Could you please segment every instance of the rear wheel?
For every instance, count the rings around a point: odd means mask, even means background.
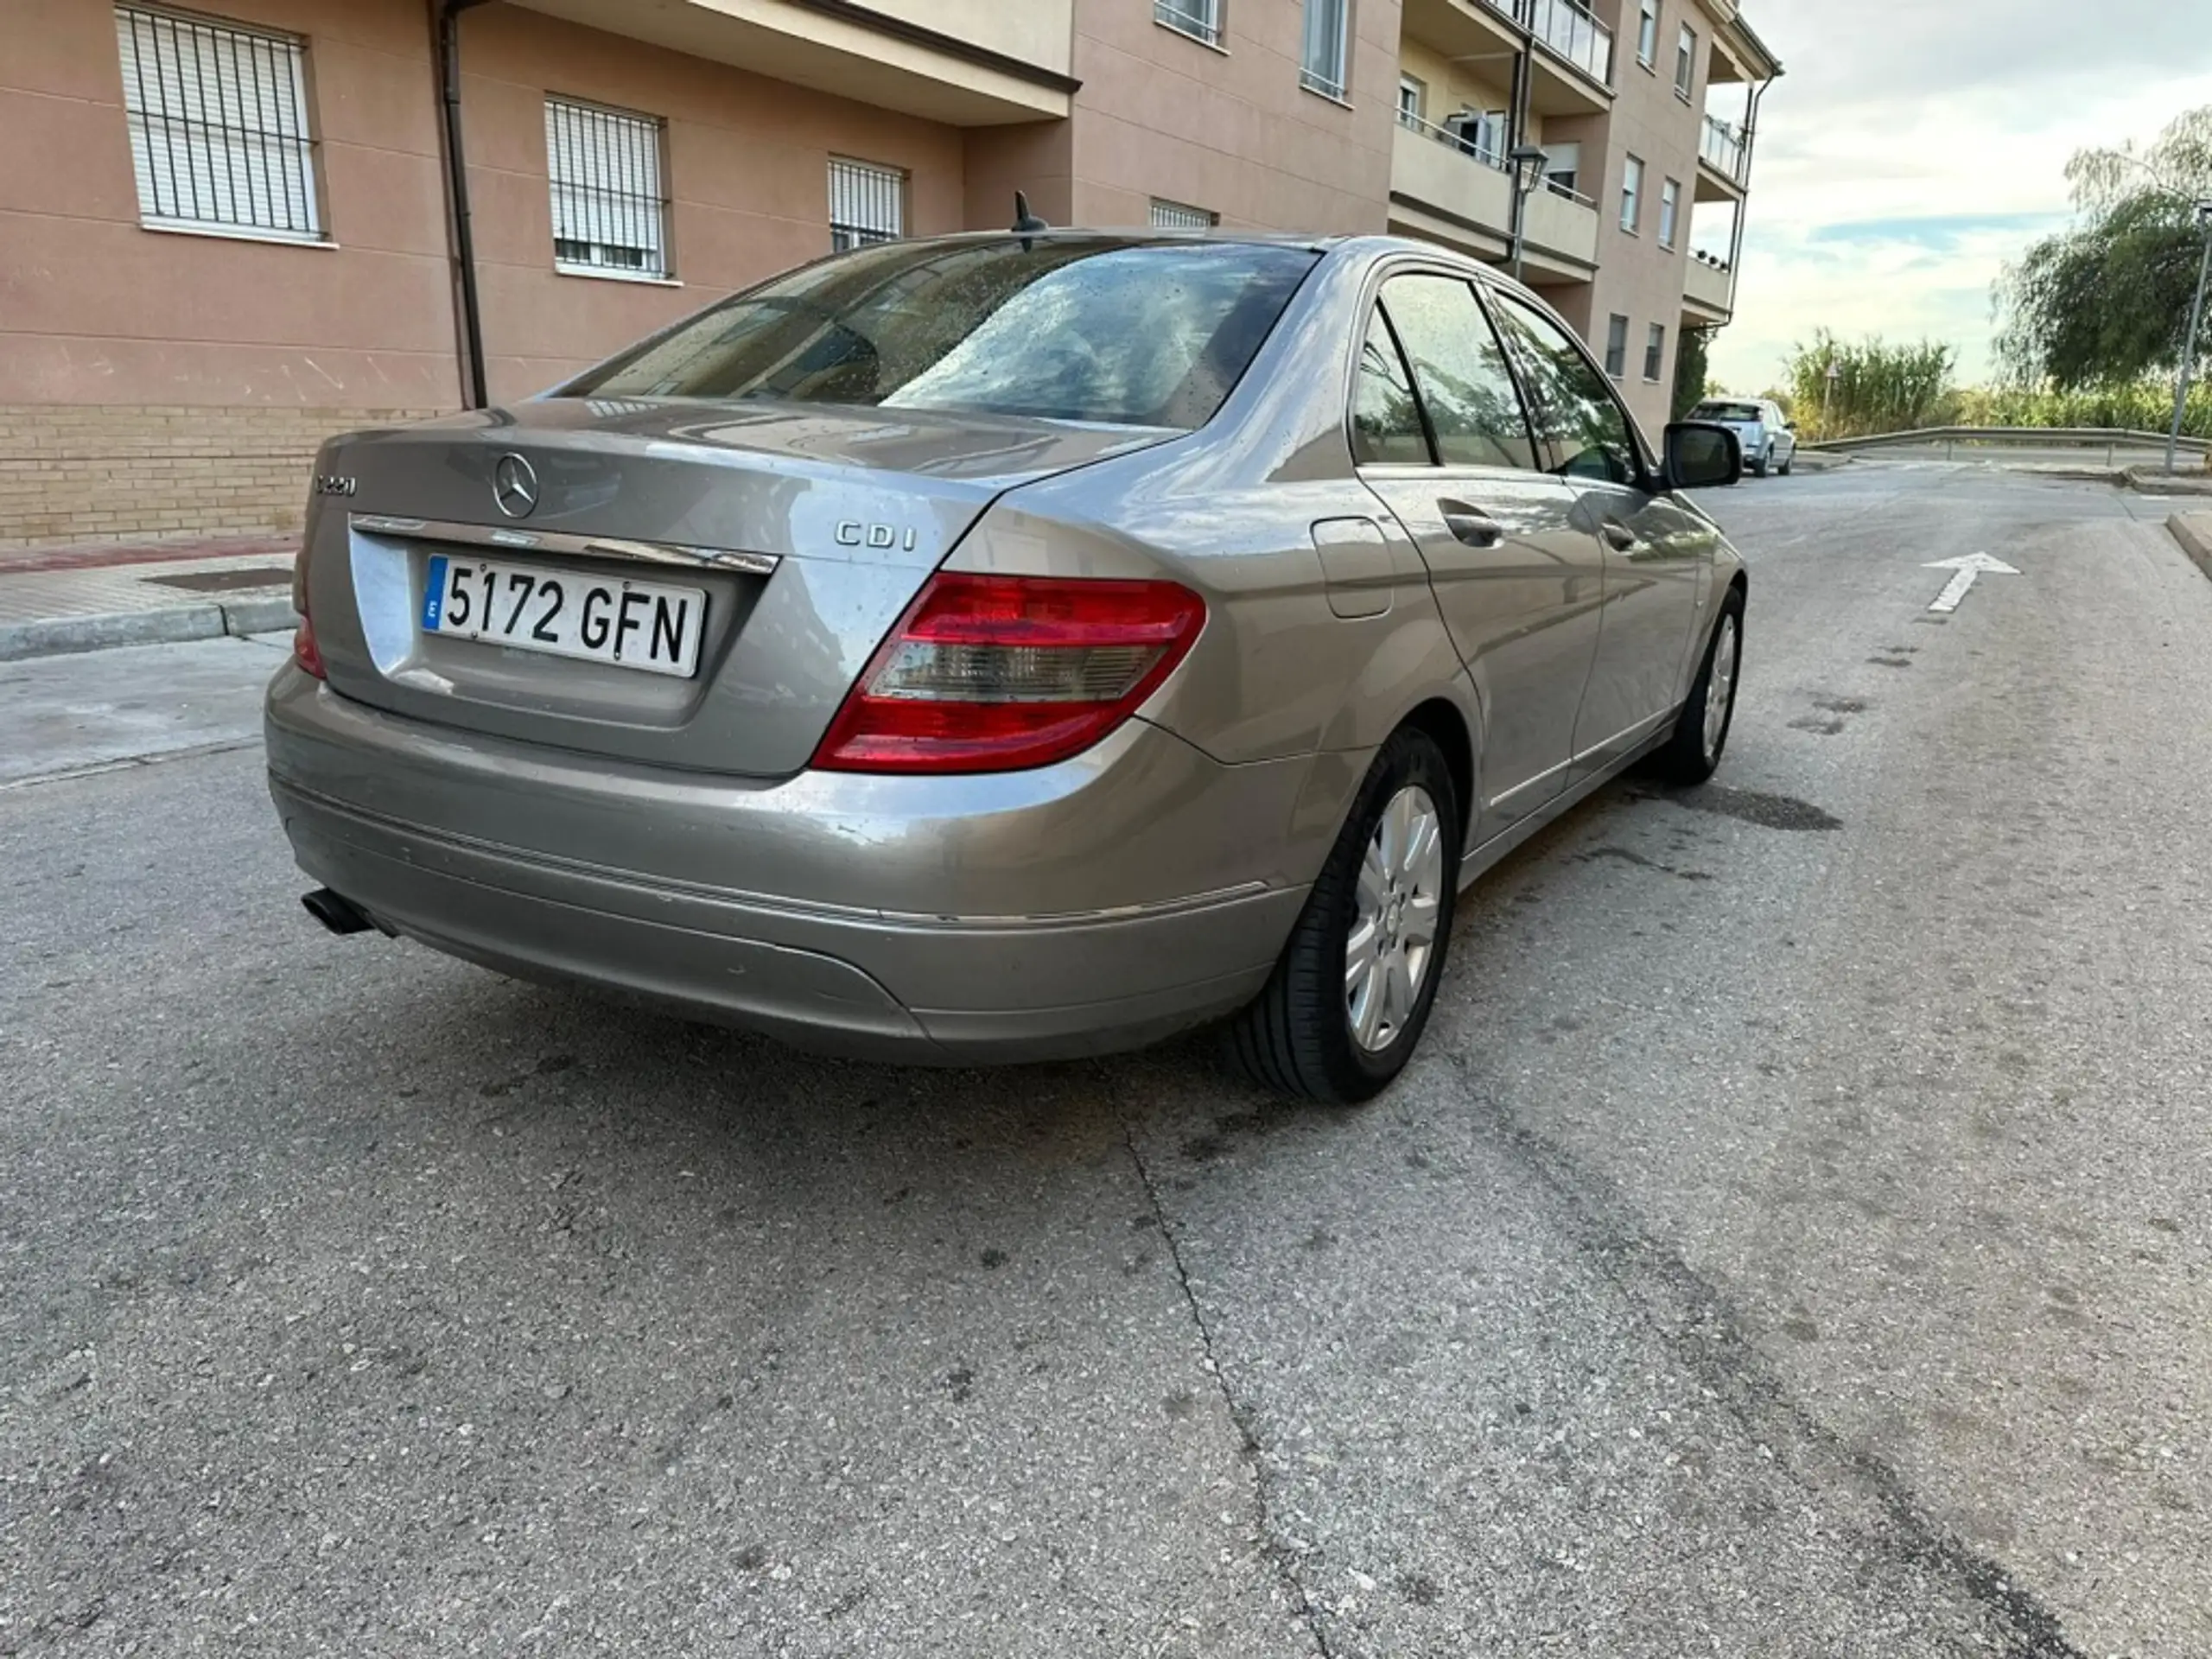
[[[1226,1035],[1230,1061],[1252,1081],[1282,1094],[1333,1103],[1364,1102],[1386,1087],[1406,1065],[1425,1027],[1446,957],[1458,876],[1461,816],[1449,766],[1434,741],[1418,730],[1402,728],[1379,752],[1267,986],[1256,1001],[1234,1018]]]
[[[1777,469],[1778,475],[1782,477],[1790,477],[1794,461],[1794,448],[1787,459],[1782,461]]]
[[[1742,591],[1732,588],[1725,601],[1698,677],[1668,743],[1656,753],[1656,768],[1669,781],[1681,785],[1701,784],[1716,772],[1730,732],[1741,662],[1744,601]]]
[[[1751,463],[1750,469],[1754,476],[1762,480],[1767,477],[1772,462],[1772,452],[1770,447]]]

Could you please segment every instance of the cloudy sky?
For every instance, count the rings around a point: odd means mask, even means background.
[[[1787,67],[1764,101],[1736,321],[1715,340],[1713,372],[1735,391],[1755,391],[1777,382],[1788,348],[1823,324],[1845,335],[1933,336],[1959,346],[1963,377],[1978,379],[1989,366],[1990,284],[2007,260],[2070,217],[2063,168],[2077,148],[2150,138],[2181,110],[2212,104],[2212,0],[1745,0],[1745,14]]]

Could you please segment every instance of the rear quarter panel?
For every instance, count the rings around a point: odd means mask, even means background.
[[[1443,693],[1460,701],[1461,665],[1435,606],[1424,566],[1388,512],[1353,473],[1343,425],[1355,318],[1380,242],[1344,244],[1324,256],[1224,407],[1205,428],[1143,453],[1111,457],[1013,491],[993,507],[954,553],[950,568],[1174,579],[1207,600],[1207,628],[1189,659],[1141,713],[1231,765],[1306,753],[1372,749],[1424,697]],[[1317,523],[1349,518],[1376,523],[1389,550],[1389,607],[1375,616],[1344,617],[1333,609],[1313,531]]]

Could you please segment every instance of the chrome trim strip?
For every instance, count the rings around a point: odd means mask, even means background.
[[[394,535],[459,544],[582,556],[601,556],[661,564],[711,568],[754,575],[770,575],[779,566],[781,556],[620,538],[357,512],[349,514],[349,528],[370,535]]]

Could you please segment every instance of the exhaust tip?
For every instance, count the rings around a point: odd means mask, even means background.
[[[348,935],[372,930],[377,925],[372,919],[351,901],[326,887],[303,894],[301,902],[307,912],[334,934]]]

